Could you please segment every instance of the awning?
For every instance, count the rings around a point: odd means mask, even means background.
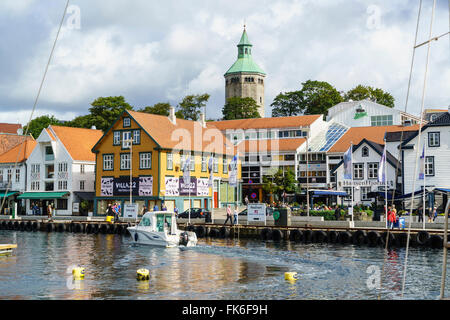
[[[93,201],[95,196],[95,192],[74,192],[74,194],[83,200],[89,201]]]
[[[26,192],[16,197],[19,199],[56,199],[61,198],[69,193],[70,192]]]
[[[8,197],[12,196],[19,193],[18,191],[10,191],[6,193],[1,192],[0,195],[1,198]]]
[[[348,195],[346,192],[342,191],[323,190],[310,190],[310,192],[314,195],[324,195],[341,196],[348,197]]]
[[[434,191],[438,191],[446,193],[450,193],[450,189],[440,188],[435,188]]]

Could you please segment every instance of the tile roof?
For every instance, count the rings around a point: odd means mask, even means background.
[[[331,153],[336,152],[345,152],[349,147],[352,142],[354,146],[358,144],[365,138],[379,144],[384,144],[384,137],[386,132],[414,131],[419,130],[420,125],[418,124],[408,126],[395,125],[385,126],[379,126],[357,127],[352,127],[327,151]]]
[[[15,134],[0,134],[0,154],[1,154],[7,151],[26,140],[30,139],[34,140],[31,136],[27,136]]]
[[[24,161],[27,160],[37,143],[35,140],[31,139],[27,139],[27,141],[17,145],[11,149],[4,153],[0,155],[0,163],[15,163],[16,161],[19,163]]]
[[[51,131],[63,144],[71,156],[74,160],[87,161],[95,161],[95,154],[91,150],[92,148],[102,136],[103,134],[101,130],[87,129],[83,128],[67,127],[61,126],[51,125],[47,131]]]
[[[227,139],[223,133],[207,121],[205,129],[198,121],[176,119],[176,124],[172,123],[167,116],[157,115],[132,111],[126,111],[156,142],[162,148],[166,149],[187,150],[201,152],[211,152],[219,154],[235,155],[235,146]]]
[[[290,138],[286,139],[278,139],[256,140],[245,140],[241,142],[237,145],[237,150],[238,148],[240,155],[242,152],[249,153],[263,152],[265,151],[269,152],[286,151],[296,151],[298,147],[302,145],[306,140],[305,138]]]
[[[254,129],[277,128],[300,127],[308,126],[324,115],[305,115],[301,116],[278,117],[262,118],[243,119],[233,120],[228,120],[209,122],[207,123],[216,126],[219,130],[236,129]]]
[[[17,130],[23,127],[22,126],[21,124],[2,123],[0,123],[0,133],[8,133],[17,134]]]

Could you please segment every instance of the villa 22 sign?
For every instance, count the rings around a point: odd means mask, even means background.
[[[110,177],[106,178],[101,178],[101,196],[122,196],[130,194],[130,181],[129,177],[121,177],[117,178]],[[146,176],[144,177],[132,177],[131,191],[133,196],[152,196],[153,184],[153,176]]]

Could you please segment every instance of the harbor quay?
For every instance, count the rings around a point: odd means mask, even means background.
[[[388,246],[406,247],[409,232],[409,245],[419,247],[443,248],[444,243],[443,239],[444,231],[444,223],[439,218],[433,223],[426,223],[424,229],[422,223],[416,222],[411,222],[411,227],[408,232],[409,222],[406,216],[406,222],[403,228],[386,229],[385,221],[353,221],[349,219],[337,221],[324,221],[323,217],[290,216],[276,220],[271,216],[266,217],[266,222],[247,221],[247,216],[239,216],[237,224],[225,223],[225,214],[219,210],[212,221],[206,223],[204,219],[176,219],[179,229],[195,232],[198,238],[211,238],[250,239],[266,241],[291,241],[299,243],[335,243],[347,245],[385,246],[387,241]],[[114,223],[102,217],[56,217],[51,220],[43,216],[25,216],[14,219],[10,216],[0,216],[0,230],[12,230],[28,232],[67,232],[83,234],[113,234],[129,236],[128,227],[138,224],[140,220],[122,218]]]

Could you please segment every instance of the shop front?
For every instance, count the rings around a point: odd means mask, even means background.
[[[18,196],[17,195],[17,199],[21,199],[25,200],[26,208],[26,214],[29,215],[44,215],[44,216],[48,214],[47,209],[50,204],[53,209],[53,215],[63,215],[69,213],[69,202],[70,192],[65,192],[26,192]]]
[[[11,215],[15,214],[16,209],[19,215],[21,212],[21,208],[20,201],[18,204],[17,202],[16,197],[19,192],[17,191],[10,191],[6,192],[5,190],[1,191],[0,192],[1,196],[0,203],[2,210],[1,214],[4,215]],[[17,203],[17,207],[16,208],[16,203]]]

